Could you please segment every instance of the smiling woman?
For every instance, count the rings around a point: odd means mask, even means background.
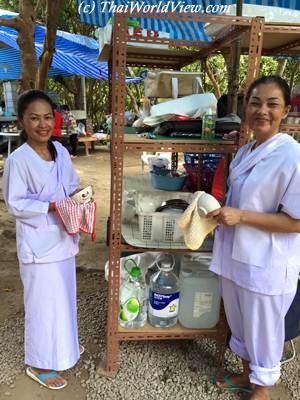
[[[225,206],[209,214],[220,224],[216,231],[211,270],[221,276],[221,288],[227,319],[232,333],[230,344],[231,350],[242,358],[244,370],[240,376],[224,371],[217,375],[214,380],[219,388],[247,392],[250,400],[271,400],[268,387],[275,384],[280,377],[280,366],[285,336],[285,318],[296,292],[300,266],[300,145],[290,136],[279,131],[282,119],[286,117],[290,107],[290,89],[286,82],[277,75],[259,78],[250,85],[246,99],[246,118],[255,136],[255,140],[241,147],[230,165],[229,186]]]
[[[246,100],[247,104],[246,111],[246,119],[250,127],[254,132],[256,139],[256,147],[273,136],[273,135],[278,133],[282,119],[286,117],[290,109],[289,99],[288,98],[289,88],[287,84],[280,87],[278,85],[274,80],[270,79],[269,80],[261,79],[261,83],[257,84],[252,91],[250,86]]]
[[[43,91],[31,90],[21,95],[18,101],[18,118],[23,130],[22,135],[24,143],[7,158],[5,165],[3,179],[3,194],[8,210],[16,219],[16,239],[21,278],[24,289],[25,323],[25,354],[26,374],[34,380],[51,389],[62,389],[68,383],[57,371],[68,369],[75,365],[80,356],[77,323],[75,257],[78,252],[79,235],[70,236],[66,233],[54,209],[55,202],[59,202],[73,194],[79,188],[79,179],[74,169],[68,151],[59,143],[50,141],[54,126],[54,114],[52,101]]]
[[[18,112],[18,120],[23,130],[21,134],[23,142],[28,142],[26,143],[36,151],[44,161],[51,161],[55,156],[55,148],[49,140],[54,130],[54,106],[51,101],[48,101],[48,96],[42,92],[40,92],[38,97],[36,97],[38,91],[32,91],[30,96],[28,96],[28,92],[26,92],[27,97],[25,98],[26,102],[22,102],[22,95],[18,104],[22,104]]]

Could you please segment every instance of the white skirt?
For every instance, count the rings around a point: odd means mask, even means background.
[[[76,364],[79,358],[79,348],[77,318],[76,287],[76,277],[75,256],[66,260],[54,263],[42,264],[24,264],[20,263],[20,274],[24,289],[25,323],[25,364],[38,368],[56,370],[60,371],[71,368]]]

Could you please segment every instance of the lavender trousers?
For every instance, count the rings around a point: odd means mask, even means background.
[[[285,337],[285,317],[296,293],[294,292],[282,295],[267,295],[254,292],[241,287],[237,285],[232,281],[222,277],[221,280],[221,288],[227,320],[231,330],[232,334],[230,341],[230,346],[231,350],[243,359],[249,361],[251,372],[249,377],[251,383],[263,386],[272,386],[280,379],[280,369]]]

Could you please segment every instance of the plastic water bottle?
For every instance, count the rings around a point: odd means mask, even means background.
[[[148,311],[150,324],[156,327],[166,328],[176,325],[178,317],[179,299],[179,279],[173,271],[174,263],[174,257],[170,254],[163,254],[158,257],[156,264],[159,270],[159,271],[151,276],[150,280],[149,301],[149,307]]]
[[[205,140],[209,139],[213,139],[215,136],[215,130],[216,118],[216,114],[213,113],[212,109],[208,109],[206,113],[204,115],[202,119],[202,139],[206,139]]]
[[[147,300],[146,287],[141,270],[137,265],[134,260],[130,259],[125,262],[124,268],[127,272],[128,276],[122,283],[120,289],[119,323],[123,328],[138,328],[145,325],[147,318]],[[133,263],[133,267],[129,270],[126,265],[129,261]]]

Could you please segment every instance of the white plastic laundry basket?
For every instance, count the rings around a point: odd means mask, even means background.
[[[177,225],[176,220],[180,217],[181,213],[174,213],[172,210],[163,212],[154,212],[164,201],[174,199],[181,199],[186,201],[189,203],[193,194],[184,192],[163,192],[162,194],[157,192],[140,192],[137,196],[137,209],[140,237],[144,241],[158,241],[183,243],[183,237],[181,231]],[[147,212],[143,212],[145,208]]]

